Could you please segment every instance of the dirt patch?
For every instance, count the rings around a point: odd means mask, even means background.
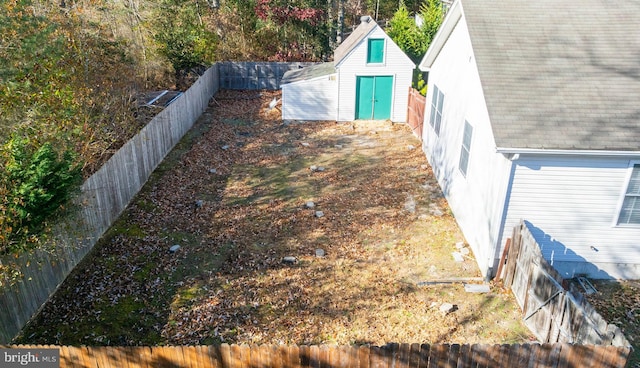
[[[419,146],[407,126],[388,122],[322,123],[282,123],[278,109],[268,109],[269,101],[280,96],[275,92],[221,92],[196,125],[160,166],[117,223],[68,279],[16,342],[33,344],[106,345],[206,344],[225,342],[256,343],[338,344],[403,342],[518,343],[533,341],[511,296],[497,289],[485,294],[465,293],[462,283],[424,283],[451,278],[477,279],[481,276],[471,253],[455,263],[451,254],[463,238]],[[445,314],[439,310],[443,303],[452,303],[452,312]],[[181,247],[175,252],[168,251],[174,244]]]

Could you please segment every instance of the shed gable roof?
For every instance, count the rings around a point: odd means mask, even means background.
[[[363,20],[359,26],[335,49],[334,54],[334,65],[337,65],[346,58],[346,57],[354,48],[358,46],[361,41],[366,38],[369,33],[375,28],[378,27],[377,23],[371,17],[366,16],[361,19]],[[366,18],[369,21],[365,21]]]
[[[640,24],[635,17],[640,11],[640,1],[634,0],[612,4],[598,0],[567,1],[545,0],[534,1],[506,0],[493,7],[481,0],[459,0],[462,11],[462,19],[466,21],[496,143],[499,148],[559,149],[572,150],[607,150],[640,151],[640,42]],[[439,52],[438,44],[435,39],[421,66],[429,68]],[[443,27],[443,32],[437,36],[443,42],[454,27]]]

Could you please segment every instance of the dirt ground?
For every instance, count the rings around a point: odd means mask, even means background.
[[[488,293],[466,293],[462,282],[444,282],[455,277],[479,284],[480,275],[472,254],[465,255],[463,262],[454,262],[452,254],[463,240],[417,141],[407,126],[388,122],[323,123],[282,123],[278,108],[268,109],[269,101],[280,96],[275,92],[244,92],[220,91],[195,126],[164,161],[129,207],[84,261],[74,271],[15,342],[34,344],[95,345],[164,345],[232,343],[360,344],[369,343],[380,345],[390,342],[519,343],[534,341],[510,293],[494,288]],[[445,302],[453,305],[449,314],[440,310]]]

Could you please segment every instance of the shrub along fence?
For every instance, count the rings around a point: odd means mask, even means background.
[[[360,346],[232,345],[223,344],[219,346],[123,347],[13,346],[9,348],[49,348],[60,349],[60,367],[96,368],[101,367],[188,367],[211,368],[252,368],[267,367],[280,368],[315,367],[395,368],[410,367],[534,367],[541,368],[624,367],[629,352],[628,348],[608,346],[557,344],[492,345],[422,344],[389,344],[382,347],[372,346]]]
[[[587,301],[581,293],[571,289],[559,273],[543,257],[539,246],[524,220],[514,229],[506,257],[507,261],[504,279],[504,287],[510,287],[518,303],[523,311],[525,324],[531,329],[540,341],[550,343],[561,342],[559,343],[612,345],[626,348],[631,345],[618,327],[607,323]]]

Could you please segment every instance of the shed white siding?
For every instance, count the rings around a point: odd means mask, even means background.
[[[394,87],[391,114],[391,120],[395,122],[406,122],[406,116],[408,101],[408,92],[411,85],[413,70],[415,66],[402,50],[392,41],[380,27],[375,27],[359,44],[355,46],[349,54],[336,66],[339,74],[338,117],[338,121],[351,121],[355,119],[356,97],[356,76],[394,76]],[[369,38],[380,39],[385,38],[384,62],[380,64],[367,64],[367,54],[368,42]]]
[[[282,116],[283,120],[337,120],[337,100],[338,90],[337,73],[316,78],[286,84],[282,85]]]
[[[462,232],[472,249],[483,274],[495,263],[499,233],[511,162],[501,154],[497,154],[488,114],[468,32],[464,18],[460,19],[429,71],[427,102],[427,108],[423,130],[423,148]],[[439,137],[430,124],[431,102],[435,85],[444,93],[444,105],[440,133]],[[473,128],[468,167],[466,177],[459,171],[459,163],[465,119]]]
[[[513,181],[502,240],[510,237],[512,228],[522,219],[526,219],[541,245],[544,256],[567,278],[574,277],[580,274],[586,274],[594,278],[613,278],[640,279],[640,226],[616,226],[620,200],[626,188],[630,160],[623,158],[604,158],[553,156],[522,156],[514,162]]]

